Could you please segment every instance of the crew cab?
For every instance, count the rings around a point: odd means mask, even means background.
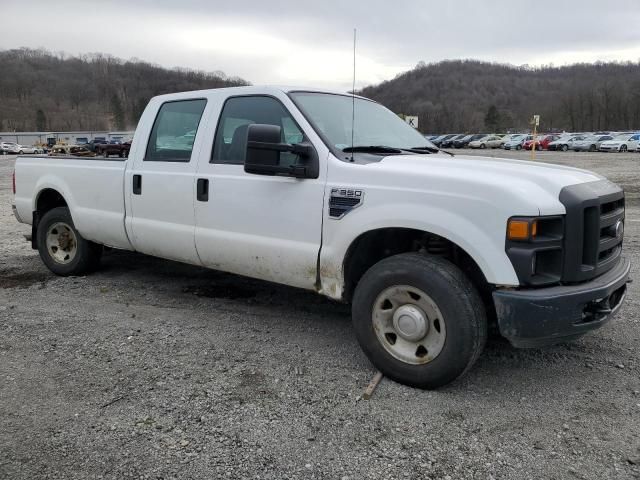
[[[132,251],[311,290],[335,300],[351,303],[355,336],[371,362],[389,378],[421,388],[435,388],[451,382],[470,369],[483,350],[490,322],[516,347],[532,347],[574,339],[606,323],[623,303],[631,264],[622,254],[625,197],[621,188],[597,174],[564,166],[480,157],[469,157],[442,152],[388,109],[366,98],[316,90],[252,86],[161,95],[152,99],[141,116],[128,158],[18,157],[14,174],[14,209],[17,220],[32,225],[32,247],[37,248],[44,264],[57,275],[79,275],[98,268],[104,246]]]

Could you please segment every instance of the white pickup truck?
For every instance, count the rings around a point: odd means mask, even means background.
[[[413,386],[432,389],[451,382],[469,369],[482,351],[491,322],[515,347],[531,347],[573,339],[604,324],[622,306],[631,265],[622,255],[624,220],[624,192],[616,185],[592,172],[541,163],[452,155],[440,151],[390,111],[369,99],[322,91],[254,86],[170,94],[153,98],[142,115],[127,158],[18,157],[14,173],[15,213],[18,221],[32,224],[32,242],[47,267],[58,275],[78,275],[97,267],[104,246],[124,249],[311,290],[351,305],[355,334],[370,361],[388,377]]]

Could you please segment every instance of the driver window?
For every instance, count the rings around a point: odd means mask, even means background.
[[[303,133],[282,103],[275,98],[263,96],[230,97],[225,103],[219,121],[214,142],[211,163],[237,164],[242,165],[245,159],[248,126],[252,124],[265,124],[278,126],[282,129],[281,142],[294,144],[302,142],[304,138]],[[280,166],[296,164],[298,156],[289,152],[281,152],[280,157]]]

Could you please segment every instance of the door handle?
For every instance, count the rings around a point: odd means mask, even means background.
[[[137,174],[133,174],[133,194],[140,195],[141,193],[142,179],[141,175]]]
[[[201,178],[197,180],[197,201],[207,202],[208,200],[209,184],[209,180]]]

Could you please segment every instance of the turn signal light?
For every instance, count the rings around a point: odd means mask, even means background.
[[[518,219],[511,219],[508,223],[507,236],[509,240],[514,240],[518,241],[529,240],[533,238],[537,235],[537,221]]]

